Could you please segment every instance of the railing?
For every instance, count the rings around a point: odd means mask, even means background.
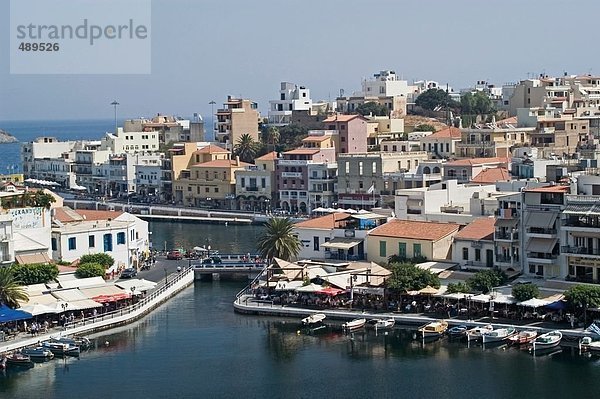
[[[554,260],[558,258],[558,254],[553,254],[537,252],[528,252],[527,255],[528,258],[542,259],[549,260]]]
[[[595,255],[600,255],[600,248],[576,247],[578,246],[561,246],[561,252],[564,253],[574,254]]]
[[[149,309],[160,302],[156,300],[159,298],[173,287],[177,283],[190,273],[193,273],[193,267],[186,266],[170,280],[166,277],[166,281],[151,293],[134,304],[114,311],[101,314],[94,317],[90,317],[75,321],[65,323],[64,328],[66,330],[88,325],[112,319],[136,312],[140,310]]]
[[[555,235],[557,234],[557,230],[556,229],[546,228],[545,228],[532,227],[528,228],[528,233],[533,234],[542,234]]]
[[[496,255],[496,260],[497,262],[508,263],[518,262],[518,259],[516,258],[511,258],[510,256]]]
[[[517,233],[495,233],[495,239],[506,240],[518,240],[519,238],[519,234]]]

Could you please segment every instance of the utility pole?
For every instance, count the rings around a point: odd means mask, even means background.
[[[114,108],[114,120],[115,128],[114,133],[116,136],[117,132],[117,106],[120,105],[115,99],[110,105],[112,105]]]
[[[217,139],[216,138],[216,124],[214,111],[214,107],[216,103],[214,100],[212,100],[208,103],[211,105],[211,118],[212,124],[213,140]]]

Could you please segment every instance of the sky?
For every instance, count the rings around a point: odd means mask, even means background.
[[[299,1],[277,0],[151,0],[151,73],[138,75],[98,74],[91,75],[49,74],[22,75],[10,73],[10,47],[9,0],[0,1],[0,120],[87,119],[108,119],[113,117],[112,101],[117,99],[119,117],[151,116],[157,113],[190,116],[195,112],[211,114],[210,100],[222,105],[228,94],[258,101],[261,112],[266,115],[269,100],[277,98],[280,81],[287,81],[309,87],[313,100],[336,98],[341,88],[348,94],[360,89],[361,80],[381,70],[391,69],[408,81],[427,79],[449,84],[457,89],[473,86],[478,79],[501,85],[544,73],[550,75],[600,73],[600,53],[594,51],[596,18],[600,13],[600,2],[593,0],[574,0],[567,2],[555,0],[418,0],[309,0]],[[137,63],[120,53],[114,56],[116,62]],[[68,18],[70,8],[62,6],[54,11]]]

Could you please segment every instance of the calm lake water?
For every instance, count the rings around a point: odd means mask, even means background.
[[[208,398],[349,398],[395,397],[468,398],[594,397],[600,385],[600,357],[579,356],[575,350],[565,348],[560,353],[533,357],[524,351],[501,347],[489,348],[444,340],[424,344],[413,338],[413,330],[398,328],[388,333],[377,335],[371,330],[347,336],[336,327],[319,335],[297,334],[299,320],[239,315],[233,312],[232,301],[245,282],[222,281],[198,282],[141,320],[131,325],[91,336],[96,348],[82,354],[79,359],[54,360],[24,371],[9,370],[0,376],[0,398]],[[211,237],[215,248],[245,252],[250,250],[261,228],[256,226],[231,226],[164,224],[152,224],[154,236],[174,243],[197,244],[200,237]]]

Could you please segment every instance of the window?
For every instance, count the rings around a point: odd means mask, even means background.
[[[125,234],[124,232],[120,232],[118,233],[117,234],[117,245],[125,244],[126,242]]]
[[[413,244],[413,257],[416,257],[421,256],[421,244]]]
[[[361,160],[359,163],[359,175],[362,176],[363,174],[363,163]]]
[[[401,242],[399,243],[398,252],[398,256],[402,258],[405,258],[406,256],[406,243]]]
[[[205,187],[205,192],[208,193],[210,192],[210,188],[209,187]]]
[[[475,261],[480,262],[481,260],[481,249],[477,249],[479,248],[475,249]]]
[[[348,174],[350,173],[350,166],[349,162],[345,162],[345,173]]]
[[[71,250],[75,250],[76,248],[76,238],[74,237],[72,237],[68,239],[68,249]]]
[[[372,173],[374,176],[377,172],[377,166],[375,161],[373,161],[372,164]]]
[[[95,246],[95,237],[94,235],[90,235],[88,238],[88,247],[90,248],[94,248]]]
[[[318,236],[314,236],[313,239],[313,247],[314,251],[319,251],[319,238]]]
[[[379,244],[379,256],[382,257],[387,257],[386,250],[386,241],[380,241]]]
[[[103,239],[104,252],[108,252],[112,251],[113,248],[112,235],[111,233],[106,233],[108,234],[104,234]]]
[[[214,190],[215,193],[218,193],[219,192],[219,188],[217,187],[215,187]]]
[[[468,260],[469,256],[469,253],[468,248],[464,247],[462,249],[462,256],[463,260]]]
[[[57,239],[53,237],[52,239],[51,237],[51,245],[52,251],[56,251],[57,249]]]

